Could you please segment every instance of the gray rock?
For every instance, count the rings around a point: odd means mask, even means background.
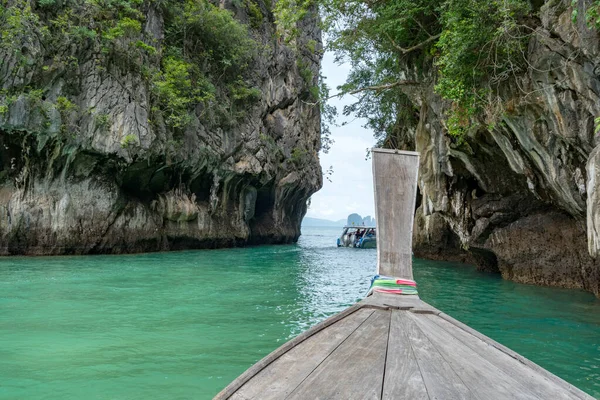
[[[105,64],[97,49],[78,48],[65,44],[65,54],[77,57],[77,65],[70,69],[42,68],[47,57],[35,26],[26,26],[21,40],[28,49],[26,63],[20,62],[10,49],[0,48],[0,86],[8,91],[0,92],[0,105],[11,103],[0,115],[0,254],[62,254],[115,253],[241,245],[251,243],[287,243],[297,240],[307,200],[323,183],[318,157],[320,142],[320,113],[318,108],[300,100],[313,82],[304,82],[299,71],[297,58],[312,71],[318,71],[321,57],[297,52],[273,39],[275,28],[270,15],[265,15],[263,25],[254,29],[253,34],[264,52],[252,65],[249,79],[262,93],[262,98],[249,109],[246,117],[234,124],[217,124],[202,106],[198,106],[190,124],[177,138],[167,129],[160,113],[151,117],[150,89],[138,72],[116,65],[120,60]],[[148,7],[142,36],[160,50],[165,31],[163,17],[157,8]],[[300,44],[311,40],[322,43],[317,18],[313,13],[301,23]],[[46,99],[39,100],[22,95],[12,101],[5,93],[43,84]],[[225,2],[225,7],[232,8],[240,21],[249,21],[243,9],[236,9],[236,2]],[[67,96],[74,105],[58,111],[56,105],[60,96]],[[303,156],[293,161],[291,156],[295,149]],[[270,13],[260,1],[263,13]]]
[[[412,138],[405,139],[407,150],[413,147],[421,153],[420,191],[422,198],[414,229],[415,254],[436,259],[460,259],[476,263],[482,269],[501,272],[504,278],[521,282],[584,289],[600,295],[600,220],[599,137],[594,132],[594,119],[600,115],[600,77],[597,72],[600,58],[600,40],[597,32],[587,28],[581,17],[575,25],[571,19],[570,0],[546,2],[540,11],[540,22],[530,38],[527,53],[529,68],[520,75],[501,84],[500,90],[504,113],[493,129],[472,130],[461,144],[453,143],[445,133],[443,123],[448,104],[434,93],[432,80],[426,71],[423,86],[404,89],[412,103],[421,110]],[[585,1],[581,0],[576,3],[582,16]]]

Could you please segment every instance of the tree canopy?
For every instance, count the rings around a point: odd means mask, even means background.
[[[525,48],[531,29],[526,18],[531,14],[530,2],[525,0],[318,0],[329,51],[334,51],[338,60],[349,62],[352,68],[347,82],[338,88],[342,93],[357,95],[359,101],[345,109],[345,113],[354,113],[367,118],[368,124],[382,141],[402,122],[402,118],[413,116],[415,111],[399,86],[433,84],[435,92],[450,103],[446,124],[448,133],[459,138],[474,120],[491,113],[498,85],[523,69],[526,64]],[[279,0],[279,9],[299,10],[306,6],[306,1]],[[281,26],[292,26],[294,21],[283,15],[278,15]],[[488,123],[493,123],[493,116],[488,115]]]

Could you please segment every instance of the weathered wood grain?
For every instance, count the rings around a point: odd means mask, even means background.
[[[433,316],[429,315],[425,317],[437,325],[438,329],[444,329],[507,375],[525,384],[540,397],[544,399],[550,398],[555,399],[584,399],[589,400],[594,399],[585,393],[511,350],[441,312],[440,316]]]
[[[419,299],[418,295],[399,295],[380,293],[376,292],[364,299],[359,304],[372,306],[374,307],[393,308],[407,310],[417,313],[426,313],[439,314],[440,311]]]
[[[281,356],[293,348],[299,345],[312,336],[324,329],[343,319],[362,308],[364,306],[356,304],[325,320],[299,335],[295,338],[287,342],[259,361],[228,385],[214,397],[214,400],[228,399],[233,394],[243,385],[265,368]]]
[[[301,346],[297,346],[283,355],[260,372],[250,381],[240,388],[231,398],[241,400],[258,399],[265,400],[285,398],[303,381],[308,377],[311,372],[345,340],[372,314],[374,310],[365,308],[360,310],[337,322],[326,329],[321,331],[303,342]]]
[[[455,337],[447,329],[442,329],[426,316],[413,314],[408,316],[414,320],[422,331],[465,384],[478,399],[498,400],[507,399],[540,400],[548,398],[549,393],[544,397],[535,394],[531,387],[521,380],[516,379],[506,374],[499,364],[493,364]],[[449,330],[456,330],[460,328],[449,326]],[[476,337],[470,340],[478,340]]]
[[[489,399],[593,399],[586,394],[516,353],[421,301],[417,296],[400,296],[374,294],[356,305],[325,321],[287,343],[256,364],[221,392],[216,398],[250,399],[380,399],[464,399],[468,398]]]
[[[330,355],[310,375],[288,398],[297,400],[314,399],[380,399],[381,394],[390,321],[390,311],[375,310],[371,316]]]
[[[412,268],[412,233],[416,196],[419,159],[418,153],[393,150],[372,149],[377,229],[378,274],[409,279],[413,279]]]
[[[399,311],[397,321],[404,329],[409,339],[411,346],[416,358],[428,394],[431,399],[471,399],[475,398],[469,389],[426,336],[417,325],[409,312],[403,312]]]
[[[409,339],[406,333],[405,327],[401,322],[400,314],[407,311],[392,311],[387,353],[384,384],[382,398],[385,400],[406,399],[423,400],[429,400],[426,388]]]

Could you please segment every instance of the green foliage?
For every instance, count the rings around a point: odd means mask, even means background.
[[[585,11],[585,20],[588,27],[593,28],[600,30],[600,0],[593,0],[587,7]],[[578,0],[572,0],[571,4],[572,10],[572,19],[573,23],[576,23],[578,18]]]
[[[0,90],[0,98],[2,102],[1,104],[6,107],[7,112],[8,108],[16,101],[18,97],[17,94],[10,94],[8,90]]]
[[[450,103],[446,124],[450,135],[460,137],[473,125],[479,123],[500,82],[510,79],[523,69],[525,63],[524,54],[530,30],[524,23],[531,10],[528,0],[395,0],[381,1],[359,0],[318,0],[324,19],[324,28],[327,34],[329,49],[334,51],[338,60],[348,60],[353,67],[346,83],[338,88],[341,93],[356,93],[358,102],[345,108],[344,113],[354,113],[367,119],[367,123],[381,140],[402,130],[402,125],[412,124],[415,118],[413,106],[401,92],[406,85],[429,84],[433,79],[425,73],[435,69],[435,91]],[[277,15],[279,25],[291,30],[297,21],[283,10]],[[298,1],[286,0],[277,4],[281,8],[303,8],[306,13],[311,6]]]
[[[214,98],[215,87],[204,77],[203,77],[196,66],[175,57],[171,56],[163,60],[162,71],[156,75],[154,82],[154,90],[162,110],[166,117],[166,124],[172,128],[182,128],[191,122],[191,114],[189,110],[191,106]]]
[[[306,86],[312,86],[313,84],[314,75],[313,73],[305,62],[300,58],[299,57],[296,61],[300,77],[302,78]]]
[[[129,135],[124,136],[121,141],[121,147],[125,149],[129,149],[136,146],[138,144],[138,140],[137,136],[132,134],[127,134]]]
[[[127,17],[125,17],[117,22],[116,25],[103,34],[104,39],[111,41],[120,38],[131,38],[138,35],[141,31],[141,22],[137,20]]]
[[[270,136],[263,133],[260,133],[259,135],[259,139],[263,142],[267,144],[272,146],[276,146],[276,143],[274,139]]]
[[[34,104],[41,102],[43,97],[44,91],[43,89],[32,89],[34,90],[30,90],[27,94],[27,97],[30,102]]]
[[[80,126],[76,123],[79,107],[70,100],[65,96],[60,96],[56,99],[55,106],[61,116],[62,121],[61,128],[61,132],[64,137],[68,137],[73,138],[76,136]],[[49,126],[50,121],[46,121],[47,125]]]
[[[212,108],[213,112],[219,113],[221,117],[234,120],[245,115],[239,106],[256,101],[260,95],[259,90],[250,86],[243,76],[256,53],[257,45],[251,38],[246,26],[237,22],[229,11],[217,7],[205,0],[185,0],[181,2],[171,1],[165,9],[165,42],[168,56],[162,62],[162,72],[154,79],[160,106],[166,114],[166,123],[173,128],[182,128],[192,121],[189,111],[194,105],[205,104],[204,109],[211,109],[210,104],[219,102],[219,106]],[[220,106],[229,103],[228,107]]]
[[[84,26],[75,26],[74,28],[73,26],[71,33],[76,39],[77,40],[81,41],[85,41],[86,39],[93,40],[97,37],[97,32]]]
[[[65,96],[61,96],[57,98],[56,102],[56,106],[58,110],[62,113],[68,113],[77,109],[77,106],[66,97]]]
[[[144,0],[85,0],[85,9],[91,11],[94,15],[110,24],[114,24],[114,22],[126,17],[139,20],[143,19],[142,7],[144,3]]]
[[[318,42],[313,39],[309,39],[311,40],[307,41],[306,46],[307,49],[310,53],[315,54],[317,50],[317,48]]]
[[[596,29],[600,29],[600,1],[596,0],[590,5],[586,13],[586,22],[588,26],[593,27]]]
[[[298,26],[298,22],[305,18],[310,7],[314,4],[313,0],[278,0],[275,5],[273,12],[275,16],[277,25],[277,33],[288,43],[297,37],[299,33]]]
[[[235,124],[262,95],[252,82],[247,70],[257,53],[258,47],[245,25],[237,21],[229,10],[221,8],[207,0],[0,0],[0,48],[18,55],[19,65],[35,74],[33,82],[54,82],[62,79],[66,82],[62,94],[54,103],[66,123],[77,125],[79,109],[72,101],[77,95],[77,80],[81,73],[79,60],[94,60],[97,74],[111,74],[113,78],[130,74],[137,75],[150,87],[151,119],[157,123],[164,122],[169,130],[179,133],[194,120],[194,116],[206,117],[205,123],[220,123],[222,119]],[[143,30],[148,7],[155,7],[164,20],[165,39],[158,40]],[[239,0],[239,6],[247,8],[251,26],[258,28],[263,24],[263,14],[256,0]],[[42,105],[41,99],[47,88],[38,87],[10,87],[10,96],[15,99],[22,94]],[[44,53],[44,65],[34,64],[27,54],[34,38]],[[106,130],[110,124],[108,115],[94,115],[95,125]],[[8,97],[4,96],[6,111],[9,105]]]
[[[245,2],[248,13],[249,18],[251,27],[255,29],[260,28],[264,21],[264,17],[260,8],[254,0],[246,0]]]
[[[246,27],[235,20],[229,11],[217,7],[205,0],[186,0],[180,3],[174,1],[165,13],[166,44],[181,54],[184,59],[195,64],[206,66],[209,73],[214,73],[227,78],[237,77],[240,71],[246,68],[254,55],[256,44],[250,37]]]
[[[291,154],[290,161],[298,167],[302,166],[305,163],[308,156],[308,152],[306,149],[302,149],[298,147],[295,147],[292,152]]]
[[[47,28],[41,25],[38,15],[32,11],[29,1],[21,0],[16,0],[9,4],[7,0],[0,0],[0,48],[10,50],[15,53],[20,54],[24,43],[28,43],[30,39],[28,37],[33,31],[43,39],[48,33]]]
[[[153,46],[147,44],[140,40],[138,40],[135,44],[137,48],[144,50],[148,55],[155,55],[157,52],[156,48]]]
[[[94,121],[97,127],[102,131],[106,131],[109,127],[111,123],[109,115],[104,113],[99,113],[95,115],[94,116]]]
[[[54,6],[56,4],[56,0],[38,0],[38,3],[40,7],[47,8]]]
[[[43,15],[48,18],[47,25],[51,31],[50,47],[56,52],[55,65],[59,70],[64,63],[64,56],[70,44],[75,42],[77,52],[84,51],[90,46],[108,56],[116,56],[127,61],[132,65],[136,65],[130,58],[145,54],[136,45],[136,41],[141,35],[141,28],[143,20],[143,15],[141,11],[142,2],[137,0],[87,0],[83,1],[63,0],[60,6],[51,7],[53,12]]]
[[[231,98],[236,101],[243,102],[251,101],[250,102],[256,101],[260,99],[262,95],[262,91],[260,89],[252,87],[248,87],[243,81],[236,81],[231,85],[229,89]]]
[[[527,36],[522,34],[518,23],[529,11],[529,3],[521,0],[509,0],[482,2],[478,0],[447,0],[444,6],[442,15],[443,31],[436,47],[440,55],[437,62],[440,77],[435,88],[436,92],[453,103],[448,116],[447,126],[450,135],[459,137],[463,135],[477,115],[481,113],[486,101],[487,84],[494,85],[509,78],[521,70],[525,61],[523,54],[525,49]]]

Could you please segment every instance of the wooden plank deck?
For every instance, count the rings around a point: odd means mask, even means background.
[[[214,399],[260,400],[281,399],[437,399],[441,400],[468,399],[502,400],[507,399],[591,399],[593,398],[516,353],[423,302],[415,295],[398,295],[376,292],[364,300],[308,330],[276,350],[253,366],[219,393]],[[419,158],[417,153],[391,150],[373,149],[373,166],[376,203],[378,274],[413,280],[411,244]]]
[[[530,361],[423,302],[416,296],[401,296],[376,293],[366,299],[316,326],[279,348],[252,367],[218,394],[215,399],[247,400],[252,399],[491,399],[594,399],[588,395]]]

